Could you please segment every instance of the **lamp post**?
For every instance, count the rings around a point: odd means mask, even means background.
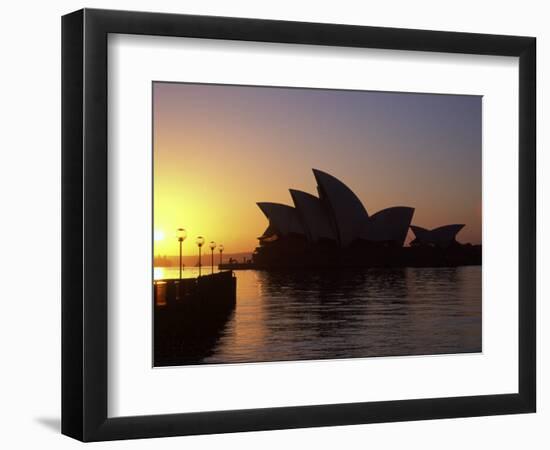
[[[179,244],[179,278],[181,281],[182,275],[182,271],[183,267],[182,262],[182,245],[187,236],[187,231],[183,228],[178,228],[177,231],[177,237]]]
[[[198,247],[199,251],[199,278],[201,275],[201,266],[202,268],[201,259],[201,249],[204,243],[204,237],[200,236],[199,235],[196,239],[196,243]]]
[[[214,251],[216,247],[216,243],[213,241],[212,240],[209,244],[209,248],[211,249],[211,271],[212,275],[214,272],[214,268],[213,270],[214,264]]]
[[[222,261],[222,254],[224,250],[224,245],[222,244],[221,243],[218,247],[218,248],[220,255],[219,264],[221,267]]]
[[[187,231],[183,228],[178,228],[177,231],[176,235],[179,243],[179,277],[178,286],[177,290],[176,297],[178,301],[181,296],[181,285],[183,265],[182,262],[182,245],[187,236]]]

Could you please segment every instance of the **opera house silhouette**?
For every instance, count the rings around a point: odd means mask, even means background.
[[[339,179],[318,169],[312,169],[317,185],[318,196],[294,189],[289,189],[294,206],[269,202],[257,202],[258,206],[269,221],[267,228],[259,238],[259,244],[253,255],[253,262],[258,268],[340,266],[375,266],[448,266],[481,264],[481,246],[457,243],[456,236],[465,225],[448,225],[430,230],[411,224],[415,209],[407,206],[396,206],[387,208],[370,215],[356,194]],[[416,237],[408,247],[403,247],[410,227]]]
[[[456,236],[460,230],[464,227],[464,224],[455,224],[443,226],[430,230],[417,226],[411,225],[410,227],[416,237],[411,243],[411,245],[434,245],[443,247],[447,247],[454,244],[456,241]]]

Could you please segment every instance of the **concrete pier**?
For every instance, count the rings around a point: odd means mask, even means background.
[[[226,271],[191,279],[179,279],[157,280],[154,285],[154,366],[178,365],[198,363],[211,352],[223,328],[233,313],[236,303],[236,279],[231,271]]]

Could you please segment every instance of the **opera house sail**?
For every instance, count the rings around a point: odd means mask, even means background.
[[[481,246],[461,245],[456,240],[456,235],[464,225],[449,225],[431,230],[411,225],[415,209],[407,206],[389,207],[370,215],[358,196],[344,183],[332,175],[317,169],[312,169],[317,186],[318,196],[296,189],[288,190],[294,206],[270,202],[257,202],[258,206],[268,220],[268,226],[259,238],[260,245],[256,249],[253,256],[254,264],[259,268],[282,267],[341,266],[442,266],[460,264],[481,264]],[[405,244],[409,228],[413,231],[415,238],[406,248]]]
[[[303,228],[308,240],[316,243],[322,240],[336,241],[336,232],[326,211],[326,207],[319,198],[309,193],[297,190],[290,189],[290,193],[298,215],[301,221]]]
[[[455,224],[451,225],[446,225],[430,230],[417,226],[412,226],[410,227],[416,237],[411,243],[411,245],[432,245],[446,247],[457,243],[456,239],[456,235],[464,228],[465,224]]]
[[[275,235],[279,237],[284,237],[293,233],[301,235],[303,234],[303,227],[298,217],[296,209],[290,206],[278,203],[264,202],[258,202],[258,206],[269,220],[269,226],[264,235],[267,233],[267,237],[272,237]]]
[[[317,188],[320,198],[329,214],[337,235],[340,246],[345,247],[360,237],[362,232],[368,221],[368,213],[361,202],[352,190],[339,180],[331,175],[313,168],[313,173],[317,182]]]

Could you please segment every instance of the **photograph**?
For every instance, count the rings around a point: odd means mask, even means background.
[[[46,54],[43,40],[30,35],[26,52],[14,47],[25,73],[19,90],[14,83],[12,115],[24,119],[6,153],[23,161],[21,170],[9,163],[8,192],[29,188],[29,200],[14,203],[35,218],[11,220],[18,227],[27,223],[29,232],[8,233],[17,247],[7,253],[29,259],[21,244],[23,236],[38,237],[39,254],[54,255],[41,223],[61,211],[52,223],[62,244],[56,274],[36,271],[41,288],[48,281],[60,289],[62,308],[37,299],[30,333],[22,333],[17,313],[9,315],[15,373],[35,374],[38,366],[51,379],[25,384],[37,391],[21,400],[16,389],[10,406],[36,414],[36,424],[45,429],[57,417],[61,434],[85,442],[162,438],[168,447],[181,446],[181,439],[230,448],[340,445],[344,442],[368,442],[397,448],[417,443],[427,450],[453,435],[456,448],[488,446],[537,448],[548,418],[540,413],[541,392],[537,385],[541,330],[537,309],[541,250],[540,173],[539,142],[537,72],[548,33],[538,7],[501,12],[495,22],[495,5],[458,8],[455,14],[438,14],[437,8],[398,8],[381,4],[319,11],[293,2],[290,10],[252,11],[249,6],[203,9],[146,8],[98,9],[91,7],[54,14],[56,30],[48,39],[62,70],[46,63],[40,77],[29,66]],[[54,356],[44,351],[48,313],[59,329]],[[10,262],[22,277],[10,279],[14,297],[29,281],[30,267]],[[32,125],[21,95],[36,88],[38,113]],[[59,204],[50,208],[39,198],[52,174],[58,185],[53,191]],[[45,152],[47,132],[60,141],[61,160]],[[27,417],[11,435],[45,438],[29,429]],[[47,39],[45,14],[37,14],[39,35]],[[52,104],[60,107],[60,127],[53,124]],[[49,72],[57,90],[41,78]],[[29,304],[12,300],[15,309]]]
[[[550,389],[539,389],[550,373],[550,275],[550,150],[550,126],[536,126],[541,110],[550,110],[550,75],[550,39],[549,16],[543,2],[465,2],[445,8],[435,0],[372,2],[223,1],[191,2],[128,0],[73,2],[5,2],[2,27],[3,145],[2,160],[4,287],[1,333],[3,367],[0,396],[3,424],[0,448],[78,450],[87,442],[91,449],[218,450],[362,449],[451,450],[549,450]]]
[[[153,367],[205,364],[228,364],[475,353],[482,351],[482,96],[427,93],[328,89],[300,87],[233,85],[152,81],[153,227],[152,238]]]

